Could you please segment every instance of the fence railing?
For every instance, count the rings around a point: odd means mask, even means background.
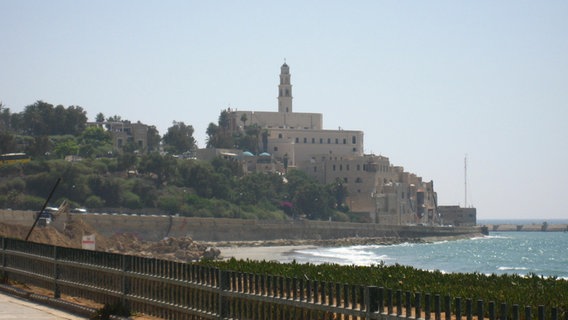
[[[170,319],[362,319],[400,320],[405,319],[446,320],[462,319],[515,320],[548,319],[559,320],[559,308],[546,309],[542,306],[533,308],[445,296],[406,292],[378,287],[333,283],[263,274],[254,274],[229,271],[193,264],[118,254],[60,247],[1,237],[1,268],[4,278],[11,279],[53,290],[55,298],[59,298],[62,293],[90,299],[100,303],[121,303],[133,311]]]

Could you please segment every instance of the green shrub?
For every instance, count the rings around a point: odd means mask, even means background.
[[[85,202],[85,206],[88,208],[102,208],[105,204],[104,200],[97,196],[93,195],[92,195],[88,197]]]

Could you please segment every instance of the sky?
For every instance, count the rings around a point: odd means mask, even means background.
[[[156,126],[162,136],[175,120],[193,126],[199,147],[205,147],[206,128],[226,108],[257,111],[277,111],[277,91],[280,69],[285,60],[290,67],[295,112],[323,113],[324,129],[364,130],[365,153],[387,156],[392,163],[433,182],[441,205],[476,206],[478,219],[567,219],[568,141],[568,1],[479,0],[475,1],[331,1],[172,1],[0,0],[0,102],[15,113],[40,100],[56,105],[83,107],[92,122],[98,113]]]

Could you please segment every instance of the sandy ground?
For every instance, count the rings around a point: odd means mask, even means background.
[[[296,246],[269,246],[265,247],[259,246],[249,247],[251,246],[225,247],[217,247],[221,252],[221,259],[227,259],[234,258],[238,260],[246,260],[246,259],[262,261],[278,260],[288,254],[296,250],[300,250],[317,248],[317,246],[309,245],[298,245]]]

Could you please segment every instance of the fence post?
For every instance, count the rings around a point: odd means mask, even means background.
[[[557,307],[553,307],[551,310],[551,320],[558,320],[558,309]]]
[[[335,293],[336,302],[335,306],[338,307],[340,307],[341,303],[341,293],[342,289],[341,284],[337,283],[336,282],[336,286]],[[344,299],[346,298],[344,297],[343,297]]]
[[[422,312],[421,297],[421,293],[417,292],[419,293],[415,293],[415,318],[420,320]]]
[[[434,297],[435,318],[435,320],[441,320],[441,298],[439,294],[436,294]]]
[[[393,313],[393,292],[391,288],[387,288],[387,313],[390,315],[394,314]]]
[[[58,280],[60,276],[60,271],[58,263],[58,253],[57,246],[53,246],[53,250],[54,270],[54,298],[59,299],[61,296]]]
[[[431,294],[429,293],[428,292],[425,296],[424,306],[425,316],[425,320],[430,320],[431,318]]]
[[[405,297],[406,296],[405,300],[406,316],[408,318],[410,318],[412,313],[411,300],[411,293],[410,291],[406,291]]]
[[[381,314],[383,314],[384,310],[384,287],[380,287],[378,293],[378,312]]]
[[[507,320],[507,307],[506,303],[502,303],[501,305],[500,316],[500,320]]]
[[[462,310],[461,299],[460,297],[456,297],[455,300],[455,308],[456,308],[455,312],[455,316],[456,320],[461,320],[462,316]]]
[[[468,320],[472,320],[473,318],[472,300],[469,298],[467,299],[466,300],[466,319]]]
[[[122,304],[128,309],[126,310],[130,310],[130,308],[127,297],[130,291],[130,280],[127,273],[130,269],[130,264],[128,259],[129,257],[125,255],[120,255],[121,262],[122,292]]]
[[[3,279],[2,280],[4,283],[7,282],[7,273],[5,272],[6,264],[6,238],[2,236],[1,241],[2,260],[1,263],[2,271],[2,275]]]
[[[531,320],[532,316],[531,307],[529,306],[525,306],[525,320]]]
[[[379,288],[375,286],[367,286],[366,288],[365,286],[364,297],[366,309],[366,319],[371,319],[371,314],[377,311],[378,311],[379,307],[378,305],[379,303],[378,298],[379,292]]]
[[[219,270],[219,290],[218,319],[225,319],[228,314],[228,299],[225,299],[225,294],[230,288],[230,279],[227,270]]]
[[[397,312],[397,316],[401,316],[402,314],[402,292],[400,289],[396,291],[396,300]]]
[[[477,303],[477,320],[482,320],[484,319],[484,315],[483,302],[482,300],[478,300]],[[529,320],[531,319],[527,319],[525,320]]]
[[[490,320],[495,320],[495,302],[491,301],[490,301],[488,305],[489,319]]]
[[[545,310],[543,305],[539,305],[538,308],[538,320],[544,320],[545,318]]]
[[[449,295],[448,295],[444,297],[445,301],[445,319],[447,320],[451,320],[451,313],[452,315],[451,308],[451,299]]]
[[[520,316],[519,305],[515,304],[512,307],[512,319],[515,320],[520,320]]]

